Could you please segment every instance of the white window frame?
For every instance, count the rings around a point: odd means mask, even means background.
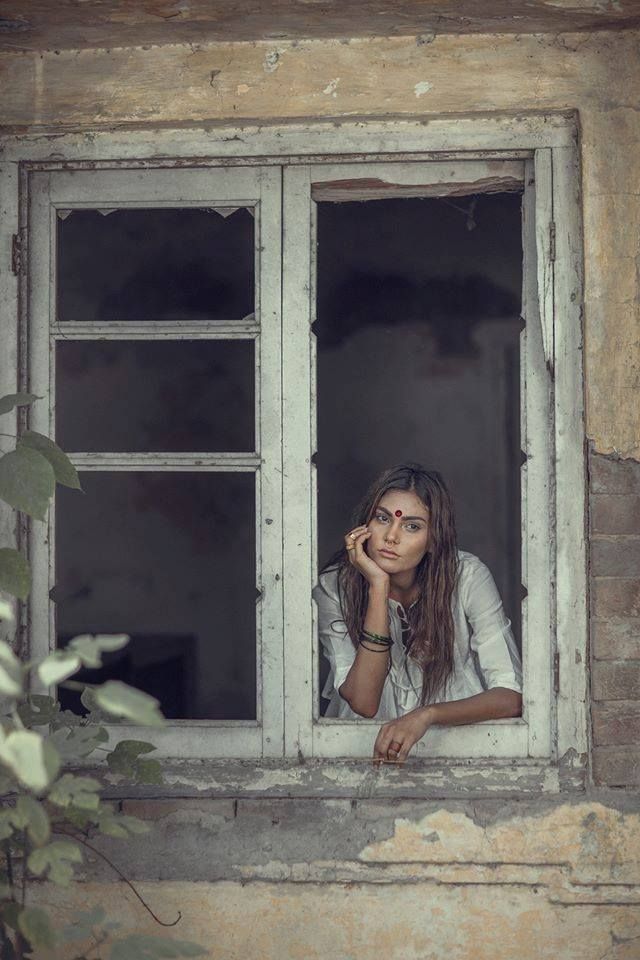
[[[230,757],[242,759],[242,749],[215,747],[215,759],[207,743],[219,722],[176,722],[158,753],[168,759],[211,758],[207,774],[199,765],[198,774],[213,792],[229,790],[229,776],[239,790],[297,793],[331,792],[350,795],[367,784],[371,794],[407,796],[447,784],[456,791],[481,782],[485,789],[500,791],[512,776],[523,790],[556,790],[583,787],[587,747],[586,690],[587,581],[586,576],[584,430],[582,354],[582,268],[578,154],[575,117],[564,114],[509,117],[384,121],[300,124],[236,129],[91,132],[58,136],[53,157],[50,141],[36,136],[6,138],[0,170],[3,214],[0,239],[5,256],[10,255],[12,235],[18,235],[17,258],[26,256],[29,225],[27,199],[35,176],[71,168],[105,172],[118,166],[156,173],[187,165],[206,175],[209,168],[285,166],[283,276],[283,421],[285,521],[283,563],[284,603],[281,636],[289,670],[284,694],[285,740],[263,741],[262,760],[239,770]],[[534,660],[524,651],[527,709],[522,719],[431,731],[412,768],[376,770],[376,785],[362,763],[362,743],[371,743],[371,721],[336,724],[313,718],[313,605],[306,595],[314,576],[314,491],[312,407],[298,401],[313,387],[311,365],[294,364],[293,345],[309,335],[311,265],[309,170],[339,164],[434,164],[452,161],[483,164],[495,160],[524,163],[525,177],[535,173],[536,189],[526,194],[525,231],[535,219],[537,270],[524,270],[530,285],[523,293],[530,333],[537,329],[546,365],[528,373],[525,408],[530,421],[546,403],[550,421],[545,437],[523,433],[524,477],[535,475],[534,460],[553,464],[544,489],[540,481],[522,516],[528,544],[523,580],[534,563],[536,578],[544,574],[551,589],[544,594],[529,587],[526,622],[551,625],[544,655]],[[18,269],[16,277],[0,272],[0,293],[8,346],[0,361],[4,393],[25,385],[32,332],[16,326],[16,316],[26,319],[26,274]],[[35,639],[49,624],[36,590],[24,609],[23,626]],[[31,549],[36,578],[44,585],[43,537],[34,532]],[[539,519],[544,499],[554,507],[549,519]],[[305,209],[305,235],[292,212]],[[278,633],[278,612],[273,609],[270,629]],[[48,432],[46,424],[32,419],[33,428]]]

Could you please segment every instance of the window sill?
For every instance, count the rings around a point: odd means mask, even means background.
[[[76,771],[99,777],[105,784],[104,799],[202,797],[273,797],[423,799],[427,798],[546,794],[583,793],[586,786],[586,757],[570,750],[559,764],[545,759],[478,758],[474,759],[409,758],[404,765],[374,764],[368,756],[361,759],[257,760],[161,760],[165,783],[161,785],[129,785],[123,778],[110,774],[105,765],[76,767]]]

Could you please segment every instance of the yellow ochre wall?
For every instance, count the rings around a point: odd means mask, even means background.
[[[236,122],[326,117],[400,116],[578,109],[581,127],[585,253],[585,306],[588,433],[597,452],[640,458],[640,413],[636,393],[640,363],[637,292],[640,249],[640,32],[625,31],[546,35],[443,35],[420,37],[199,44],[0,55],[0,76],[3,90],[0,123],[14,128],[32,125],[105,128],[113,124],[173,124],[202,121]]]

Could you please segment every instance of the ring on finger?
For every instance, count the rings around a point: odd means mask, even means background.
[[[353,533],[350,533],[350,538],[355,541],[357,539],[357,535]]]

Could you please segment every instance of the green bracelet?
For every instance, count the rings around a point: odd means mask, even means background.
[[[364,636],[372,642],[378,644],[387,646],[391,646],[393,642],[390,636],[383,636],[364,629],[363,628],[362,632]]]
[[[375,648],[367,646],[362,638],[359,642],[359,646],[370,652],[380,653],[384,653],[388,654],[389,652],[390,645],[379,645]]]

